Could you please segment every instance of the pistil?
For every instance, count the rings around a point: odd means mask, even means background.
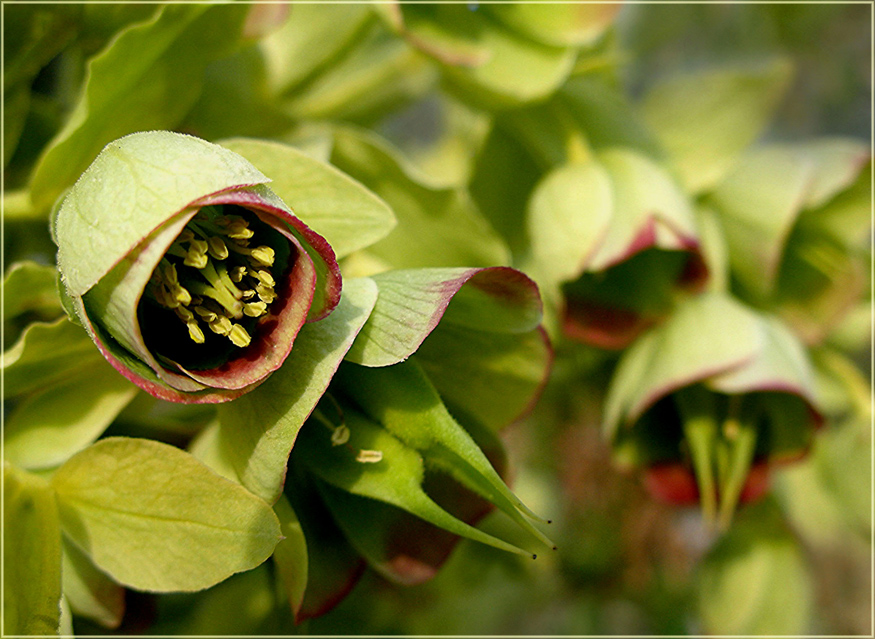
[[[174,242],[152,274],[146,296],[161,307],[171,310],[186,327],[191,340],[197,344],[206,343],[204,329],[226,337],[237,347],[244,348],[252,342],[249,333],[239,321],[245,318],[257,319],[267,314],[271,303],[276,299],[276,282],[271,270],[275,261],[275,252],[272,247],[262,244],[249,245],[251,240],[256,240],[256,232],[244,216],[224,215],[221,207],[204,207],[190,222]]]

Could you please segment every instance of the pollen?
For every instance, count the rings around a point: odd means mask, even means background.
[[[172,311],[178,321],[184,325],[192,342],[199,344],[207,343],[205,330],[227,338],[235,347],[244,348],[250,344],[253,322],[267,315],[277,295],[275,290],[276,282],[273,270],[276,259],[275,249],[259,241],[261,231],[242,215],[225,215],[222,206],[210,206],[200,210],[178,236],[154,271],[145,296],[159,306]]]

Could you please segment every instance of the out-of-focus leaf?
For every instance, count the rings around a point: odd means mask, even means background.
[[[4,454],[6,459],[23,468],[36,469],[57,466],[96,440],[137,393],[137,388],[100,358],[88,366],[77,367],[76,375],[43,387],[27,397],[7,415],[4,432]]]
[[[395,216],[386,204],[363,186],[330,165],[314,159],[291,146],[275,142],[252,139],[237,138],[223,141],[221,145],[243,156],[267,176],[272,176],[271,190],[290,206],[296,216],[327,240],[338,259],[374,243],[387,235],[395,225]]]
[[[279,523],[270,506],[240,486],[222,478],[188,454],[166,444],[144,439],[110,438],[100,441],[68,460],[52,477],[51,483],[56,492],[63,530],[72,541],[91,557],[93,563],[123,585],[151,591],[193,591],[211,586],[235,573],[253,568],[269,557],[281,537]]]
[[[58,274],[54,267],[30,261],[13,263],[6,271],[3,286],[3,316],[6,321],[24,312],[32,312],[45,319],[51,319],[63,313],[58,294],[57,284]]]
[[[488,4],[482,5],[481,10],[495,16],[498,20],[526,36],[543,43],[558,46],[577,46],[591,44],[602,35],[613,22],[622,4],[591,4],[585,3],[557,4],[546,2],[528,2],[526,3]]]
[[[208,462],[214,457],[218,458],[221,467],[233,468],[240,482],[255,494],[272,503],[281,493],[286,474],[287,461],[299,430],[325,391],[337,368],[371,311],[377,296],[377,288],[369,279],[345,280],[341,302],[326,319],[305,325],[297,336],[295,345],[283,366],[255,390],[219,408],[219,426],[208,446],[197,448],[197,454]]]
[[[33,206],[39,210],[48,209],[56,198],[81,174],[105,144],[127,133],[139,130],[172,128],[184,115],[196,99],[201,86],[204,69],[213,60],[226,54],[235,46],[249,7],[242,5],[213,6],[189,5],[166,5],[154,19],[127,27],[118,34],[103,51],[90,61],[83,96],[63,129],[43,152],[31,183]]]
[[[205,139],[213,140],[233,136],[266,137],[277,137],[292,127],[293,121],[280,107],[268,92],[265,63],[256,43],[226,57],[216,60],[207,66],[204,74],[202,91],[177,129],[193,133]]]
[[[434,86],[437,76],[435,69],[421,56],[377,22],[372,22],[357,36],[355,45],[309,82],[291,91],[283,102],[285,113],[298,120],[339,120],[367,123],[383,117],[386,112],[421,96]]]
[[[3,610],[2,633],[7,636],[18,635],[58,635],[61,612],[61,537],[58,512],[51,489],[42,478],[17,470],[4,461],[3,494],[3,584]]]
[[[408,268],[446,266],[488,266],[508,263],[510,257],[506,246],[477,210],[465,190],[435,188],[416,180],[406,168],[397,153],[378,137],[363,131],[344,128],[335,131],[335,144],[331,159],[333,163],[380,196],[394,211],[398,224],[387,237],[367,249],[392,268]]]
[[[745,509],[733,527],[709,553],[702,563],[698,580],[699,607],[704,627],[709,633],[723,635],[779,635],[800,636],[806,634],[809,629],[811,607],[813,602],[813,587],[802,551],[774,510],[774,506],[767,502],[762,505]]]
[[[523,37],[479,12],[461,4],[415,5],[399,3],[388,10],[397,10],[394,26],[411,44],[441,62],[443,72],[466,97],[491,106],[511,106],[545,97],[554,90],[566,79],[572,68],[576,55],[575,49],[559,46],[551,46]]]
[[[78,615],[91,619],[109,629],[117,628],[121,622],[125,608],[124,589],[95,567],[85,554],[68,540],[63,538],[63,564],[62,575],[64,595],[73,611]]]
[[[371,17],[369,9],[366,5],[343,5],[297,3],[290,8],[289,15],[282,27],[260,41],[259,45],[264,53],[269,84],[273,93],[278,95],[295,91],[301,83],[311,78],[341,56],[356,40]]]
[[[50,6],[37,4],[21,4],[7,7],[4,13],[4,93],[17,84],[29,85],[40,70],[74,37],[83,9],[81,5]]]
[[[442,320],[459,326],[502,333],[524,333],[537,327],[541,314],[540,301],[534,283],[520,272],[505,267],[486,269],[416,269],[391,271],[373,276],[380,292],[374,310],[347,356],[348,360],[367,366],[388,366],[402,361],[412,354]]]
[[[281,495],[274,505],[274,510],[280,522],[282,534],[284,538],[275,548],[273,556],[273,561],[282,582],[287,599],[293,614],[297,616],[301,609],[307,587],[309,568],[308,564],[307,543],[302,526],[288,499],[285,495]]]
[[[463,186],[469,182],[475,159],[489,131],[490,119],[486,113],[469,107],[456,99],[442,93],[431,93],[401,112],[392,114],[381,123],[378,130],[408,158],[412,167],[418,169],[420,180],[439,188],[444,187]]]
[[[756,140],[770,120],[791,79],[793,69],[788,60],[777,58],[755,67],[725,67],[684,74],[662,81],[649,89],[641,104],[643,116],[667,150],[684,186],[691,193],[699,193],[714,187],[729,170],[747,146]]]
[[[4,352],[3,363],[5,394],[9,398],[62,380],[84,367],[92,365],[103,359],[84,330],[64,317],[50,323],[36,322],[27,327],[17,342]]]

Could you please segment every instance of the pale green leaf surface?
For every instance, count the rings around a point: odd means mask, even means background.
[[[398,224],[387,237],[367,249],[393,268],[484,266],[509,263],[510,255],[502,240],[478,211],[466,192],[460,189],[432,187],[416,179],[407,169],[399,154],[381,139],[363,131],[346,128],[337,130],[331,162],[380,196],[394,211]]]
[[[718,635],[775,636],[801,636],[810,631],[809,616],[813,600],[813,588],[802,550],[774,514],[770,518],[762,514],[766,504],[757,509],[761,519],[754,521],[752,511],[738,521],[705,558],[701,566],[698,582],[699,608],[704,628],[710,633]]]
[[[283,26],[261,40],[259,45],[264,54],[269,84],[273,93],[280,94],[290,91],[338,58],[354,43],[356,37],[370,18],[369,7],[363,4],[342,5],[326,3],[310,4],[300,3],[293,6]]]
[[[700,382],[720,373],[734,369],[753,360],[760,352],[763,339],[763,330],[756,315],[729,297],[719,293],[710,293],[685,300],[663,324],[645,334],[623,353],[609,388],[605,406],[604,427],[608,435],[613,435],[619,426],[633,423],[659,398],[687,385]]]
[[[651,88],[642,101],[641,107],[644,119],[667,149],[686,189],[693,194],[701,193],[715,186],[730,169],[739,156],[761,133],[770,120],[792,76],[792,67],[788,60],[777,58],[755,67],[729,66],[679,75],[662,81]]]
[[[3,494],[3,603],[2,632],[4,636],[21,635],[58,635],[61,613],[61,538],[57,507],[51,490],[44,480],[17,470],[4,461]]]
[[[238,34],[249,8],[244,5],[213,6],[196,4],[166,5],[153,19],[122,29],[106,48],[89,62],[84,94],[65,126],[43,153],[31,183],[33,203],[37,209],[48,209],[65,188],[71,185],[104,145],[121,136],[136,131],[171,128],[181,119],[197,97],[202,81],[203,72],[209,62],[228,53],[236,43]],[[164,167],[172,176],[173,167]]]
[[[76,375],[42,388],[19,403],[5,419],[4,435],[4,458],[23,468],[36,469],[57,466],[96,440],[137,393],[137,388],[101,358],[89,365],[77,368]]]
[[[7,397],[13,396],[55,383],[73,374],[82,368],[96,363],[102,358],[85,331],[64,317],[50,323],[36,322],[27,327],[16,343],[3,353],[4,392]]]
[[[550,46],[521,36],[499,23],[461,4],[440,5],[423,8],[408,4],[403,6],[404,30],[411,43],[442,62],[444,73],[465,92],[489,105],[510,106],[544,97],[554,90],[568,77],[576,57],[576,51],[562,46]]]
[[[263,140],[237,138],[221,141],[221,145],[241,155],[272,180],[270,187],[292,210],[297,217],[326,239],[339,259],[354,251],[367,247],[387,235],[395,225],[395,218],[390,208],[380,199],[357,182],[326,163],[320,162],[289,145]]]
[[[147,591],[195,591],[214,585],[235,573],[253,568],[269,557],[281,537],[279,523],[269,505],[242,487],[221,477],[184,451],[152,440],[110,437],[92,445],[69,460],[56,472],[51,481],[56,493],[64,533],[91,558],[95,565],[121,584]]]
[[[581,273],[608,231],[614,209],[614,195],[610,176],[603,166],[593,161],[563,165],[548,173],[537,185],[529,201],[526,221],[531,241],[532,259],[539,278],[551,285],[575,279]]]
[[[194,201],[207,195],[230,188],[267,182],[267,178],[240,156],[223,148],[194,137],[165,131],[152,131],[128,135],[107,145],[66,196],[56,218],[54,233],[59,246],[58,265],[71,296],[82,295],[151,233]]]
[[[17,315],[28,311],[57,316],[62,313],[57,287],[57,270],[52,266],[44,265],[29,261],[13,263],[5,271],[5,277],[3,281],[3,317],[7,320]]]
[[[340,304],[326,319],[303,326],[284,365],[255,390],[218,408],[220,424],[212,444],[212,450],[200,449],[206,459],[218,455],[222,466],[233,468],[242,484],[268,502],[274,502],[282,490],[288,458],[300,428],[326,389],[335,371],[373,308],[377,295],[377,289],[373,281],[364,278],[345,281]]]
[[[613,210],[611,220],[606,233],[587,266],[588,270],[599,271],[615,264],[629,257],[636,239],[650,225],[653,233],[654,247],[665,250],[679,250],[687,248],[696,241],[695,219],[690,202],[667,171],[641,153],[628,149],[616,148],[603,151],[598,154],[598,160],[609,176],[611,181]]]
[[[125,593],[124,588],[112,580],[104,573],[97,569],[88,557],[78,548],[67,539],[63,538],[63,565],[62,573],[63,591],[72,611],[76,614],[92,620],[107,628],[117,628],[121,622],[125,607]]]
[[[448,323],[442,323],[428,337],[414,355],[454,415],[467,418],[496,431],[520,417],[534,404],[546,382],[552,358],[552,350],[544,333],[540,329],[524,333],[500,333],[471,330]]]
[[[622,5],[618,3],[613,4],[591,3],[558,3],[533,1],[521,3],[486,4],[480,9],[488,12],[506,25],[526,36],[543,43],[555,46],[578,46],[592,43],[602,35],[612,23]]]
[[[540,301],[536,289],[530,280],[517,271],[502,267],[492,269],[441,268],[389,271],[373,276],[380,292],[374,311],[345,359],[367,366],[388,366],[404,360],[412,354],[441,321],[476,329],[496,332],[519,333],[531,330],[538,325],[541,315]]]

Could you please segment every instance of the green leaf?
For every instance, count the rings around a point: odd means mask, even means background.
[[[326,389],[337,368],[371,311],[377,296],[376,286],[369,279],[345,280],[340,304],[326,319],[303,326],[284,365],[255,390],[219,408],[219,427],[208,447],[200,448],[197,454],[206,459],[217,457],[221,467],[233,468],[242,485],[269,502],[274,502],[281,492],[286,473],[287,460],[300,428]]]
[[[100,358],[90,365],[76,368],[76,375],[49,385],[44,382],[41,389],[25,398],[7,417],[3,434],[5,458],[23,468],[33,469],[55,467],[97,439],[137,393],[137,388]]]
[[[58,274],[56,268],[30,261],[13,263],[7,268],[3,282],[3,315],[5,320],[26,312],[31,312],[47,318],[54,318],[63,312],[59,299],[57,284]]]
[[[690,73],[663,80],[651,88],[642,101],[641,107],[644,118],[667,150],[684,186],[690,193],[697,194],[712,188],[724,177],[741,154],[761,133],[770,120],[791,80],[793,69],[788,60],[777,58],[755,66],[729,66]]]
[[[270,187],[292,210],[296,216],[327,240],[338,259],[374,243],[387,235],[395,225],[395,215],[386,204],[363,186],[330,165],[314,159],[291,146],[271,141],[238,138],[221,141],[221,145],[241,155],[272,180]]]
[[[235,573],[253,568],[269,557],[280,538],[279,522],[267,504],[238,485],[222,478],[188,454],[171,446],[150,440],[108,437],[69,459],[53,476],[51,482],[56,492],[63,531],[74,543],[90,556],[95,565],[123,585],[150,591],[195,591],[211,586]]]
[[[59,243],[58,266],[70,295],[79,296],[88,290],[149,235],[196,200],[208,195],[235,187],[265,183],[269,180],[242,157],[226,149],[191,136],[164,131],[151,131],[128,135],[109,144],[86,170],[64,199],[54,224],[54,236]],[[116,220],[115,224],[106,224],[104,220]],[[89,255],[89,260],[82,260],[81,255]]]
[[[301,524],[288,499],[285,495],[281,495],[274,505],[274,510],[280,522],[282,534],[284,538],[276,547],[273,554],[273,561],[282,582],[287,599],[293,613],[297,616],[302,606],[308,581],[308,574],[309,570],[306,538]]]
[[[104,50],[90,61],[83,96],[63,129],[44,151],[31,182],[32,200],[36,209],[46,209],[84,170],[104,145],[125,134],[137,131],[172,128],[186,113],[199,94],[204,70],[209,62],[228,53],[236,44],[238,35],[249,8],[242,5],[210,6],[209,5],[167,5],[152,19],[123,29]]]
[[[367,250],[392,268],[484,266],[509,263],[510,256],[504,243],[477,210],[467,193],[462,189],[438,188],[428,185],[411,174],[398,154],[381,139],[364,131],[345,128],[335,130],[335,144],[331,159],[334,164],[380,196],[394,211],[398,224],[388,236]]]
[[[421,453],[425,462],[446,473],[500,509],[531,535],[548,545],[553,545],[530,521],[529,517],[536,518],[506,486],[485,455],[468,433],[453,419],[442,402],[437,392],[420,367],[412,359],[392,366],[372,368],[346,363],[339,368],[336,379],[340,393],[349,397],[372,419],[407,446]]]
[[[367,124],[380,119],[399,105],[419,97],[434,86],[437,76],[436,70],[424,58],[386,30],[382,25],[375,21],[367,24],[355,38],[355,46],[344,50],[340,56],[305,83],[289,92],[282,104],[287,114],[298,120],[350,121]]]
[[[72,375],[84,367],[90,366],[103,359],[83,329],[69,321],[65,316],[51,323],[36,322],[28,326],[14,345],[3,353],[3,367],[5,390],[5,397],[11,397],[17,395],[59,382]]]
[[[612,23],[620,8],[621,4],[594,4],[584,3],[556,4],[546,1],[536,2],[497,4],[485,4],[480,8],[518,32],[537,41],[556,46],[575,46],[591,44],[603,34]]]
[[[261,40],[259,45],[263,52],[270,86],[274,94],[289,93],[339,58],[349,47],[356,43],[356,37],[360,36],[365,25],[373,19],[367,6],[359,3],[345,6],[333,4],[308,4],[300,3],[290,7],[289,16],[281,27]]]
[[[302,431],[297,454],[314,475],[341,491],[320,490],[330,510],[352,544],[382,575],[395,580],[401,578],[401,571],[389,563],[387,537],[380,532],[381,523],[361,500],[350,500],[347,495],[365,497],[398,507],[450,532],[505,550],[522,554],[528,553],[472,527],[457,519],[438,506],[423,490],[424,466],[421,456],[378,425],[351,409],[343,408],[343,424],[351,435],[346,445],[333,445],[332,432],[317,421],[309,423]],[[356,458],[360,451],[379,451],[380,461],[362,462]]]
[[[421,345],[414,356],[437,389],[453,415],[465,424],[470,420],[496,431],[512,423],[532,408],[547,380],[552,360],[552,349],[544,332],[539,329],[524,333],[501,333],[472,330],[443,321]]]
[[[375,275],[372,279],[377,283],[380,293],[374,310],[347,356],[348,360],[367,366],[387,366],[402,361],[412,354],[441,321],[469,328],[504,333],[523,333],[533,329],[540,323],[541,309],[536,287],[527,277],[518,271],[503,266],[489,269],[449,268],[418,269],[391,271]]]
[[[62,571],[64,596],[75,614],[88,618],[107,628],[113,629],[120,625],[125,608],[125,589],[113,581],[104,573],[97,569],[88,557],[67,539],[63,537],[63,567]]]
[[[466,5],[417,5],[399,4],[402,19],[398,25],[410,43],[443,64],[442,70],[464,95],[488,106],[511,106],[545,97],[561,85],[572,69],[576,54],[575,49],[558,46],[550,46],[521,36],[478,11],[471,11]]]
[[[719,635],[748,635],[801,636],[810,631],[810,614],[813,604],[813,587],[802,551],[774,512],[774,506],[767,502],[743,511],[733,527],[708,554],[701,565],[698,581],[699,608],[704,628],[709,633]]]
[[[42,478],[17,470],[4,461],[3,492],[3,606],[2,629],[3,636],[24,635],[58,635],[61,615],[61,537],[57,506],[51,489]]]

